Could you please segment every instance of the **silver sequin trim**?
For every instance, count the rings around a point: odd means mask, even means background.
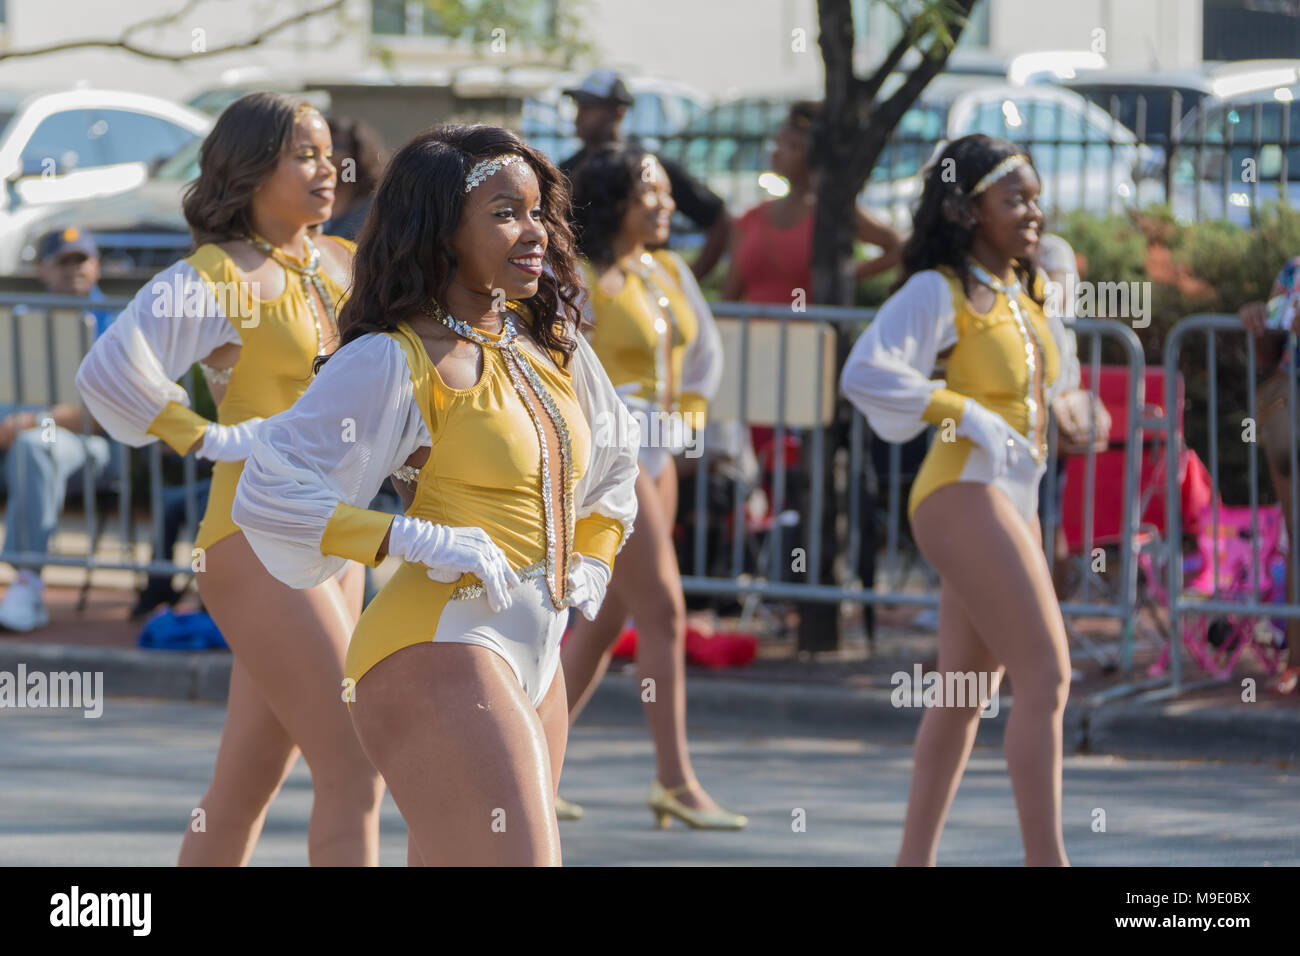
[[[1009,284],[1002,283],[971,259],[970,268],[976,279],[990,288],[1003,294],[1008,300],[1009,309],[1024,342],[1028,378],[1025,397],[1030,441],[1035,460],[1041,464],[1046,458],[1046,445],[1033,446],[1033,438],[1037,434],[1040,412],[1039,405],[1033,394],[1033,385],[1038,356],[1043,355],[1042,343],[1027,316],[1023,315],[1019,303],[1022,288],[1018,279]]]
[[[435,302],[425,309],[429,315],[459,334],[483,347],[492,347],[502,357],[513,385],[535,426],[541,451],[540,464],[547,557],[543,561],[516,572],[522,579],[525,571],[544,576],[553,606],[559,611],[571,603],[573,590],[567,578],[575,527],[573,492],[574,481],[571,440],[566,421],[530,363],[522,357],[516,341],[518,334],[509,311],[503,317],[503,325],[499,340],[489,338],[473,327],[451,316]],[[559,453],[561,461],[561,519],[564,523],[566,547],[563,593],[558,595],[554,585],[555,569],[554,558],[558,550],[553,509],[552,481],[545,431],[540,418],[527,398],[526,380],[531,386],[545,413],[550,419],[560,442]],[[465,596],[472,597],[482,593],[480,585],[465,587]]]

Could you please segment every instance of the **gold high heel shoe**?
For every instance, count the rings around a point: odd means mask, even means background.
[[[558,820],[578,820],[582,818],[584,814],[583,808],[579,805],[566,800],[557,795],[555,799],[555,809]]]
[[[704,810],[684,806],[677,798],[677,794],[686,792],[698,784],[684,784],[669,790],[665,788],[656,780],[651,786],[648,804],[654,814],[659,828],[670,828],[672,817],[676,817],[694,829],[738,830],[744,828],[748,822],[747,817],[724,809]]]

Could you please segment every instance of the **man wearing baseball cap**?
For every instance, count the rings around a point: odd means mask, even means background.
[[[575,134],[583,141],[583,148],[559,164],[559,168],[569,177],[591,151],[603,145],[622,141],[621,124],[628,108],[635,102],[619,73],[608,69],[597,69],[588,74],[579,86],[563,90],[576,102]],[[703,279],[715,266],[729,245],[732,223],[723,200],[687,172],[682,165],[660,154],[655,155],[668,175],[673,199],[679,211],[705,232],[705,243],[693,267],[696,279]]]
[[[27,403],[0,405],[0,479],[8,494],[2,561],[11,561],[19,553],[45,553],[63,506],[68,483],[85,468],[91,469],[92,483],[111,461],[110,443],[102,435],[83,433],[83,413],[90,428],[98,428],[79,402],[48,405]],[[98,288],[99,254],[91,234],[71,225],[45,234],[37,243],[37,270],[47,293],[96,300],[104,298]],[[39,566],[18,568],[15,579],[0,601],[0,629],[29,632],[49,624]],[[110,311],[87,309],[95,323],[96,335],[101,334],[114,317]],[[26,364],[45,360],[41,356],[23,356]]]

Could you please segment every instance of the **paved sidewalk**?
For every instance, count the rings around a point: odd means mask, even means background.
[[[722,671],[693,667],[689,671],[689,708],[691,727],[743,728],[759,723],[789,731],[906,742],[912,739],[922,710],[894,705],[892,674],[934,667],[934,634],[908,626],[914,610],[879,610],[875,645],[869,648],[859,622],[849,620],[844,650],[803,661],[788,638],[764,638],[758,659],[749,666]],[[1092,660],[1080,660],[1065,717],[1065,744],[1067,753],[1300,764],[1300,700],[1270,694],[1265,677],[1244,672],[1234,682],[1193,689],[1169,700],[1140,693],[1106,697],[1125,681],[1118,675],[1105,673]],[[142,623],[125,621],[133,596],[122,590],[92,590],[84,615],[76,615],[74,588],[49,587],[53,625],[33,636],[0,634],[0,671],[14,672],[20,662],[30,671],[103,671],[106,695],[224,702],[231,660],[226,652],[164,652],[139,650],[134,643]],[[634,715],[639,707],[634,668],[617,662],[581,722]],[[980,741],[995,742],[1014,703],[1014,688],[1007,686],[1000,693],[1000,713],[986,720]],[[1256,702],[1242,702],[1242,676],[1256,679]],[[1135,672],[1140,680],[1151,655],[1139,655]],[[197,605],[192,592],[181,607]],[[1194,683],[1199,675],[1188,669],[1187,680]]]
[[[898,851],[913,763],[909,744],[781,732],[777,725],[757,717],[744,732],[696,727],[691,734],[692,759],[700,779],[720,803],[750,817],[750,827],[740,832],[690,831],[676,821],[669,830],[656,829],[645,800],[654,769],[653,746],[635,710],[622,720],[581,720],[570,734],[560,792],[586,809],[584,820],[559,824],[566,865],[736,866],[741,865],[891,865]],[[208,787],[226,713],[219,704],[116,699],[93,721],[68,712],[27,710],[4,716],[0,755],[0,866],[172,866],[196,804]],[[1293,800],[1300,772],[1259,765],[1133,760],[1097,755],[1069,755],[1063,762],[1062,826],[1067,853],[1075,866],[1295,866],[1300,860]],[[1024,862],[1014,802],[1002,754],[977,740],[937,851],[940,865],[1019,866]],[[308,767],[299,759],[271,807],[251,864],[258,866],[305,866],[313,789]],[[387,867],[406,864],[406,828],[388,794],[381,809],[380,862]]]

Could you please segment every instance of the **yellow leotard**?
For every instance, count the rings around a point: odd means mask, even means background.
[[[217,411],[217,423],[230,426],[254,417],[269,417],[291,406],[308,387],[318,347],[316,325],[297,276],[286,275],[286,288],[280,296],[257,303],[255,324],[249,301],[222,292],[246,287],[230,256],[216,244],[204,244],[186,259],[209,286],[218,302],[239,308],[226,308],[226,317],[238,333],[242,346]],[[196,535],[195,548],[205,549],[239,530],[229,516],[243,462],[218,461],[214,464],[207,506]],[[209,421],[178,402],[169,403],[147,429],[183,455],[200,440]],[[336,284],[324,269],[319,270],[329,295],[334,298],[335,316],[346,297],[346,290]],[[355,243],[339,237],[329,237],[355,253]]]
[[[405,514],[450,527],[480,526],[499,547],[524,581],[540,584],[548,551],[541,468],[541,448],[536,426],[515,387],[504,358],[496,348],[483,347],[483,375],[470,389],[452,389],[442,381],[417,334],[404,322],[388,335],[400,344],[409,368],[414,394],[432,443],[428,458],[419,471],[415,495]],[[543,660],[547,654],[558,654],[558,637],[567,614],[551,605],[531,608],[537,620],[505,626],[518,639],[519,648],[503,650],[498,641],[466,640],[466,624],[439,627],[459,598],[475,598],[482,585],[468,572],[452,584],[431,580],[425,566],[405,561],[361,616],[348,650],[345,675],[356,682],[379,661],[408,646],[437,639],[489,644],[509,661],[531,692],[544,693],[554,667]],[[571,375],[522,347],[516,346],[537,374],[564,423],[572,471],[569,487],[563,489],[565,513],[573,515],[573,489],[584,474],[591,447],[591,431],[575,393]],[[352,558],[373,566],[392,517],[340,503],[321,538],[321,553]],[[563,568],[574,551],[598,558],[611,567],[623,535],[622,526],[613,519],[595,513],[574,523],[569,554],[551,556],[563,590]],[[521,657],[537,651],[540,690],[524,679],[535,666]],[[540,630],[558,626],[551,652],[541,649]],[[496,618],[484,611],[482,624],[489,626]],[[555,488],[557,475],[552,461],[551,479]]]
[[[657,375],[656,353],[661,347],[660,333],[655,326],[657,314],[651,303],[646,285],[635,272],[626,272],[624,285],[615,295],[608,295],[601,290],[591,265],[584,261],[581,266],[591,305],[597,318],[590,342],[611,381],[616,387],[632,383],[640,385],[639,397],[649,402],[655,402],[662,383],[667,388],[665,410],[695,413],[699,424],[707,408],[707,399],[701,394],[681,391],[683,362],[688,346],[700,335],[699,321],[682,290],[676,261],[665,249],[650,253],[658,267],[659,286],[676,320],[669,349],[669,382],[661,383]],[[672,281],[662,281],[665,273]]]
[[[1026,359],[1026,343],[1003,292],[995,292],[995,303],[985,315],[972,311],[959,279],[951,270],[941,269],[951,289],[957,342],[947,357],[946,387],[934,391],[922,416],[927,422],[943,428],[946,420],[960,422],[966,397],[997,413],[1041,450],[1045,439],[1048,414],[1045,397],[1048,385],[1056,380],[1061,360],[1045,314],[1027,293],[1020,294],[1019,306],[1037,334],[1035,353],[1041,348],[1041,361],[1035,361],[1036,374],[1031,382]],[[909,519],[924,498],[940,487],[963,479],[973,444],[963,437],[948,441],[936,439],[932,443],[912,485],[908,506]],[[1037,433],[1029,435],[1030,409],[1027,399],[1037,402]],[[1036,277],[1036,292],[1042,289],[1042,276]],[[1023,479],[1037,484],[1037,477]]]

